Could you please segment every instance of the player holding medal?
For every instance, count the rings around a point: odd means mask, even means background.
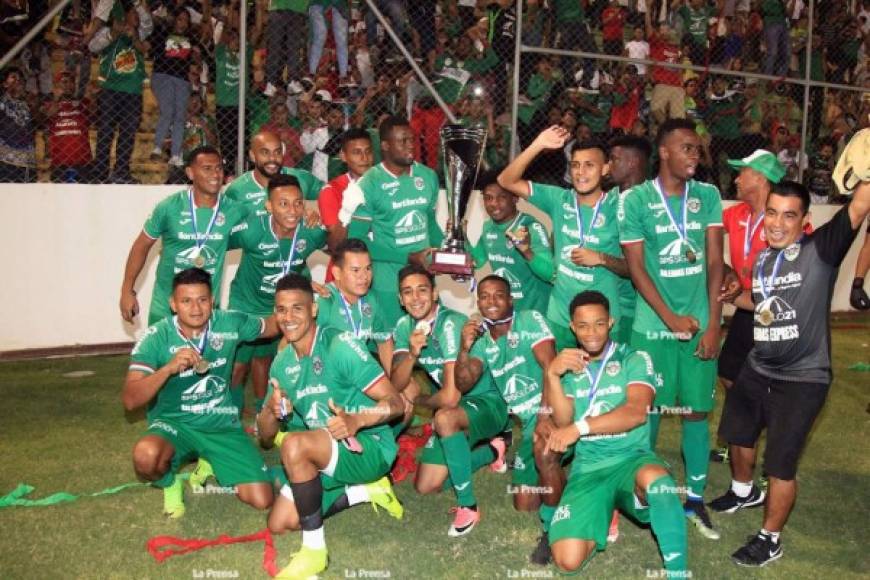
[[[754,267],[751,296],[747,290],[737,301],[738,307],[755,310],[754,345],[732,387],[727,391],[719,434],[730,446],[731,489],[710,504],[718,511],[732,513],[750,504],[761,492],[752,482],[756,455],[755,446],[762,429],[767,429],[764,468],[770,479],[762,529],[731,556],[738,565],[760,567],[783,556],[780,534],[792,510],[796,497],[796,472],[804,444],[823,406],[831,384],[830,306],[835,282],[842,262],[870,210],[870,182],[858,182],[851,201],[811,235],[803,231],[809,220],[810,197],[806,187],[796,182],[782,181],[774,186],[767,198],[763,224],[769,248],[762,251]],[[870,131],[864,130],[855,136],[847,149],[858,143],[858,159],[852,161],[862,166],[853,168],[855,175],[866,175],[870,161],[866,154]]]
[[[133,448],[133,465],[138,476],[164,490],[164,512],[174,519],[184,515],[183,480],[176,477],[177,470],[192,458],[208,461],[220,486],[237,486],[238,499],[259,509],[266,509],[272,504],[273,496],[263,458],[241,427],[238,410],[233,404],[228,390],[235,351],[240,342],[278,334],[274,316],[267,319],[249,316],[240,312],[214,310],[210,276],[204,270],[192,268],[174,275],[170,300],[175,316],[161,320],[149,328],[133,349],[122,397],[124,407],[129,411],[147,405],[148,430]]]
[[[296,176],[280,174],[270,178],[265,208],[267,213],[263,215],[253,214],[232,230],[228,249],[243,249],[239,268],[230,288],[229,308],[260,316],[267,316],[273,312],[275,288],[279,279],[291,272],[299,273],[311,278],[306,262],[311,254],[325,245],[327,231],[319,226],[306,224],[303,194]],[[267,387],[269,367],[277,349],[277,339],[244,344],[239,349],[233,374],[232,393],[236,404],[241,410],[244,405],[244,387],[249,367],[251,370],[256,413],[262,407]]]
[[[657,139],[660,165],[659,176],[634,187],[620,198],[619,217],[620,237],[634,284],[639,294],[631,341],[632,348],[649,352],[663,380],[656,393],[656,411],[650,417],[651,448],[655,448],[660,414],[674,407],[682,416],[682,448],[689,491],[685,506],[686,514],[704,536],[717,540],[720,534],[714,529],[703,502],[703,495],[706,485],[710,445],[707,414],[712,411],[722,307],[718,300],[723,280],[723,244],[721,200],[717,187],[692,180],[700,158],[700,140],[691,120],[671,119],[662,124]]]
[[[182,270],[193,267],[201,268],[210,273],[215,292],[219,289],[231,229],[246,217],[247,211],[244,207],[225,198],[220,192],[223,180],[223,172],[219,150],[209,146],[195,148],[187,158],[186,176],[193,182],[188,190],[175,193],[158,203],[131,247],[127,260],[121,289],[120,310],[125,321],[130,322],[140,312],[134,285],[144,266],[151,248],[159,238],[163,242],[156,273],[156,280],[149,309],[148,321],[150,325],[171,315],[169,302],[173,276]]]
[[[418,396],[411,402],[434,410],[433,425],[436,432],[427,443],[420,458],[420,465],[415,481],[415,487],[420,494],[439,492],[448,480],[456,495],[459,506],[451,510],[456,514],[447,535],[455,537],[469,533],[480,520],[472,479],[473,472],[486,465],[504,466],[505,440],[495,437],[503,431],[508,421],[506,404],[487,374],[474,384],[464,383],[460,389],[455,376],[461,341],[461,331],[467,320],[464,315],[445,307],[439,302],[432,274],[420,266],[408,265],[399,272],[400,301],[408,314],[400,319],[394,332],[395,347],[391,377],[396,388],[403,392],[408,387],[414,367],[419,364],[431,378],[433,394]]]

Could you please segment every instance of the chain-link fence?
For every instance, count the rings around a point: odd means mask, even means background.
[[[93,0],[75,0],[4,69],[14,80],[3,85],[7,130],[1,138],[0,165],[5,181],[141,183],[184,182],[183,154],[204,143],[221,147],[228,177],[247,167],[247,137],[263,127],[278,133],[284,144],[284,164],[314,170],[324,182],[345,170],[338,156],[338,135],[350,126],[376,130],[379,120],[390,113],[409,117],[417,137],[417,159],[438,168],[438,130],[447,119],[486,126],[490,132],[485,160],[490,167],[502,166],[546,126],[560,123],[579,139],[607,139],[626,133],[653,137],[657,125],[667,117],[687,116],[696,120],[706,148],[701,177],[717,184],[729,195],[732,181],[723,160],[766,146],[822,199],[833,191],[829,176],[838,152],[852,133],[868,124],[870,77],[865,38],[870,29],[870,4],[862,1],[750,0],[495,0],[405,1],[369,0],[258,0],[243,5],[237,0]],[[0,23],[6,50],[48,6],[25,2],[20,15]],[[541,181],[564,184],[568,157],[561,151],[539,158],[530,171]]]

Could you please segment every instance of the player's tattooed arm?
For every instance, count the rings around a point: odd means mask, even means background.
[[[466,322],[461,331],[460,344],[460,350],[454,368],[454,376],[457,389],[462,393],[466,393],[475,385],[482,375],[483,369],[483,364],[481,360],[475,357],[471,357],[469,353],[475,342],[480,337],[480,324],[478,320],[471,319]]]
[[[599,252],[601,263],[601,265],[619,276],[623,278],[630,278],[627,262],[624,257],[618,257],[603,252]]]

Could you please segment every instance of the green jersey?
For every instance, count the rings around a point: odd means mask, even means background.
[[[566,374],[560,379],[564,394],[574,401],[574,421],[599,416],[614,410],[626,402],[628,386],[632,384],[644,385],[655,391],[657,385],[651,357],[645,351],[636,351],[623,344],[610,342],[601,360],[590,361],[584,372]],[[575,444],[576,458],[573,463],[571,475],[590,472],[617,464],[641,454],[650,452],[648,421],[629,431],[621,433],[585,436]],[[605,363],[604,358],[612,347],[612,355]],[[594,385],[596,377],[600,377],[596,389]]]
[[[516,415],[521,421],[524,427],[534,421],[539,410],[543,389],[543,370],[535,357],[534,348],[541,343],[555,340],[542,314],[534,310],[517,311],[507,333],[494,341],[489,331],[485,332],[475,343],[469,354],[483,363],[483,372],[490,374],[501,395],[507,404],[509,413]]]
[[[683,31],[692,37],[695,44],[702,46],[707,46],[708,42],[707,37],[710,20],[714,17],[715,13],[714,8],[710,6],[703,6],[697,9],[684,5],[679,8],[677,13],[682,21]]]
[[[326,285],[331,295],[327,298],[316,294],[318,309],[317,321],[319,325],[330,326],[350,333],[360,340],[366,343],[371,351],[376,351],[376,345],[390,339],[391,334],[390,330],[386,325],[376,298],[371,295],[359,298],[355,304],[349,304],[334,283],[330,283]]]
[[[240,343],[258,338],[264,330],[264,320],[240,312],[214,310],[202,338],[187,340],[178,329],[177,317],[165,318],[150,327],[132,350],[129,370],[152,374],[168,363],[179,349],[190,347],[200,351],[203,359],[209,362],[209,371],[200,375],[192,368],[170,377],[148,404],[147,417],[150,423],[163,419],[183,424],[202,431],[216,432],[240,427],[239,409],[233,405],[229,390],[236,350]]]
[[[620,194],[618,211],[620,239],[623,244],[643,242],[645,268],[668,308],[678,315],[689,315],[698,319],[702,333],[709,323],[706,256],[706,230],[712,227],[722,227],[722,209],[719,191],[715,186],[691,180],[686,184],[686,229],[687,241],[683,241],[663,204],[655,181],[648,180]],[[643,333],[668,331],[667,326],[639,294],[633,330]],[[665,196],[672,216],[682,229],[682,203],[685,196]]]
[[[333,416],[329,406],[329,401],[351,413],[359,413],[375,407],[377,403],[366,394],[384,375],[384,371],[366,349],[364,345],[351,334],[337,329],[318,325],[313,343],[309,354],[300,358],[292,346],[285,347],[277,356],[270,369],[270,383],[266,398],[270,399],[273,387],[272,380],[276,381],[292,404],[294,416],[302,420],[307,430],[326,429],[329,418]],[[361,430],[380,442],[385,459],[390,463],[396,457],[396,444],[389,424],[380,424]]]
[[[542,279],[533,273],[528,262],[505,235],[507,231],[513,232],[522,227],[527,228],[530,237],[531,249],[534,254],[552,252],[548,234],[542,224],[531,215],[519,212],[513,220],[500,224],[488,219],[484,222],[478,244],[470,247],[477,268],[481,268],[489,261],[494,273],[504,278],[511,284],[511,293],[516,310],[536,310],[543,313],[546,309],[552,288],[548,278]]]
[[[440,96],[449,104],[453,104],[462,97],[466,87],[474,74],[484,73],[497,65],[499,61],[498,57],[491,48],[488,48],[481,58],[459,59],[449,54],[442,55],[435,61],[435,71],[438,77],[433,83]]]
[[[417,362],[427,373],[439,390],[442,384],[444,365],[448,363],[455,363],[459,353],[462,327],[467,320],[466,316],[448,308],[439,303],[434,317],[430,324],[431,330],[426,345],[422,350]],[[400,318],[393,333],[394,347],[394,355],[403,352],[409,352],[410,346],[409,340],[416,327],[417,321],[407,314]],[[494,391],[495,387],[490,376],[484,373],[470,392],[464,393],[463,397],[481,395]]]
[[[555,269],[555,281],[546,315],[550,321],[564,327],[569,327],[568,306],[576,294],[586,290],[594,289],[605,295],[610,302],[611,316],[617,321],[621,315],[618,298],[620,276],[602,266],[595,267],[579,266],[571,261],[571,251],[580,246],[616,257],[622,258],[616,214],[618,197],[604,193],[595,207],[579,203],[575,192],[570,189],[530,182],[531,195],[528,201],[549,215],[553,222],[553,237]]]
[[[149,238],[162,240],[162,248],[156,272],[156,280],[149,311],[149,324],[170,315],[168,300],[171,293],[172,279],[177,272],[200,265],[212,275],[212,288],[216,295],[220,290],[225,255],[228,248],[230,231],[247,217],[248,209],[223,195],[218,195],[218,202],[215,208],[195,207],[195,220],[191,213],[193,205],[193,193],[188,190],[175,193],[162,200],[155,208],[144,224],[143,231]]]
[[[276,284],[287,273],[298,273],[310,278],[306,260],[315,251],[323,247],[326,240],[326,231],[322,227],[310,228],[299,222],[292,238],[279,239],[275,236],[271,215],[252,215],[232,230],[228,249],[243,249],[240,265],[231,285],[229,308],[259,315],[268,315],[273,311]]]
[[[99,74],[102,88],[119,92],[141,95],[143,91],[143,83],[146,77],[145,60],[141,52],[134,46],[131,38],[123,33],[100,53]]]
[[[258,214],[262,215],[266,213],[265,206],[265,201],[268,195],[267,187],[259,183],[251,170],[239,176],[228,185],[225,191],[226,196],[233,200],[253,207]],[[295,176],[299,182],[305,200],[316,200],[323,185],[321,181],[308,171],[293,168],[281,167],[281,173]]]
[[[219,44],[215,50],[215,106],[238,106],[239,102],[240,56],[240,51],[233,52],[224,44]],[[249,46],[247,53],[247,63],[250,63],[253,51]]]

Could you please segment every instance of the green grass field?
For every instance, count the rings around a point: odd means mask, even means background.
[[[0,507],[0,578],[176,578],[217,577],[266,578],[261,568],[262,543],[212,548],[157,564],[144,549],[147,539],[156,535],[211,538],[221,534],[244,535],[263,529],[266,517],[228,496],[187,494],[187,513],[181,521],[170,521],[161,516],[162,494],[152,488],[135,488],[112,496],[89,498],[53,507]],[[690,561],[695,578],[866,578],[870,572],[870,461],[867,452],[870,394],[868,373],[845,370],[853,363],[870,361],[870,325],[865,321],[834,333],[836,381],[801,464],[798,503],[783,537],[785,557],[764,570],[748,571],[732,565],[729,556],[760,524],[760,509],[716,518],[723,539],[710,542],[690,528]],[[131,447],[145,427],[142,415],[125,416],[118,397],[127,357],[117,356],[0,363],[0,496],[9,492],[21,481],[37,487],[32,500],[59,491],[87,493],[134,480],[130,459]],[[362,505],[327,521],[326,532],[332,562],[324,578],[369,577],[379,573],[394,578],[525,578],[557,576],[555,569],[530,566],[526,560],[539,532],[534,514],[515,513],[506,490],[510,477],[484,471],[474,477],[484,520],[469,537],[448,539],[450,495],[419,497],[408,480],[396,487],[407,511],[401,523]],[[620,540],[593,560],[585,573],[588,578],[647,578],[660,568],[660,559],[651,533],[622,519]],[[659,450],[682,478],[677,422],[665,420]],[[729,480],[727,466],[713,464],[710,471],[709,499],[725,490]],[[299,545],[299,535],[276,537],[279,568]],[[65,378],[64,372],[91,370],[96,374],[85,378]]]

